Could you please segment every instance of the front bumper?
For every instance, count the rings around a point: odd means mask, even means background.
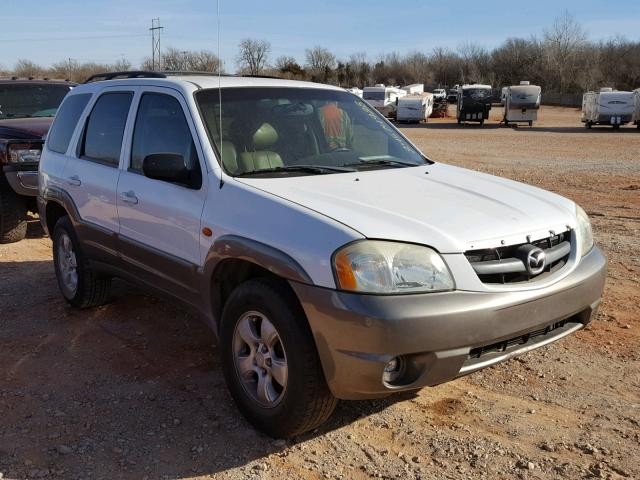
[[[328,385],[335,396],[344,399],[360,399],[384,396],[394,391],[415,389],[439,384],[507,359],[559,339],[585,326],[594,318],[603,292],[606,274],[606,259],[598,248],[594,246],[570,275],[548,287],[523,291],[486,293],[462,291],[400,296],[365,295],[342,292],[296,283],[292,284],[304,309],[314,336]],[[404,376],[392,385],[385,383],[382,378],[385,365],[395,356],[401,356],[406,366]]]

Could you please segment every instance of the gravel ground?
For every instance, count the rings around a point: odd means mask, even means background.
[[[450,383],[377,401],[341,403],[330,421],[319,430],[287,442],[271,440],[254,431],[236,410],[224,386],[214,337],[198,319],[173,302],[155,298],[124,282],[116,283],[110,305],[82,312],[68,308],[58,292],[51,260],[50,242],[33,221],[26,241],[0,247],[0,478],[128,479],[185,478],[254,479],[363,478],[432,479],[520,478],[525,479],[640,478],[640,341],[640,132],[632,128],[587,130],[580,127],[578,110],[544,107],[535,128],[501,128],[495,124],[458,126],[450,119],[432,120],[426,125],[402,129],[432,159],[518,179],[562,194],[578,201],[592,216],[596,239],[611,260],[605,298],[597,321],[584,331],[541,350]]]

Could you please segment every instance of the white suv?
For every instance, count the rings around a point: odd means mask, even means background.
[[[69,93],[61,107],[47,139],[40,164],[39,206],[42,223],[53,239],[55,268],[61,292],[74,307],[91,307],[106,302],[112,275],[136,281],[197,307],[219,337],[226,382],[241,411],[261,430],[273,436],[292,436],[315,427],[329,417],[338,399],[365,399],[442,383],[559,339],[585,326],[593,319],[603,291],[607,261],[593,242],[588,216],[572,201],[527,185],[430,161],[367,102],[341,89],[325,85],[263,78],[196,76],[138,72],[100,75]]]

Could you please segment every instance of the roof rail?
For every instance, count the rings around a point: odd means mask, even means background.
[[[84,83],[89,83],[98,81],[118,79],[143,78],[166,78],[166,75],[164,73],[153,71],[126,71],[122,72],[109,72],[101,73],[93,75],[87,79]]]
[[[145,78],[166,78],[169,76],[186,76],[190,75],[197,76],[211,76],[260,78],[275,79],[282,79],[282,77],[263,75],[242,75],[222,73],[220,74],[213,72],[191,71],[126,71],[122,72],[106,72],[93,75],[87,79],[84,84],[93,82],[120,79]]]

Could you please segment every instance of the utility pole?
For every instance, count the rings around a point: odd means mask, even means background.
[[[152,68],[155,72],[157,64],[158,69],[162,69],[161,54],[161,32],[164,27],[160,27],[160,18],[152,19],[152,26],[149,30],[151,31],[152,35]]]

